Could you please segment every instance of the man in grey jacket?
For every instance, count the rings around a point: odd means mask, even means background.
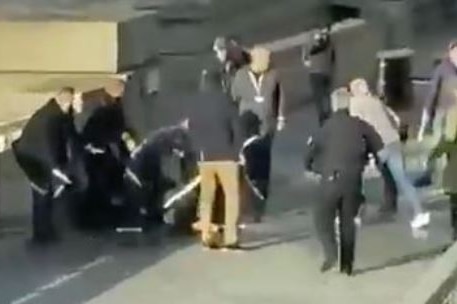
[[[397,128],[399,124],[399,120],[395,113],[382,103],[377,97],[372,95],[365,80],[361,79],[356,79],[351,82],[350,86],[353,97],[351,98],[350,109],[351,115],[358,117],[372,126],[380,135],[383,141],[384,147],[380,154],[381,171],[384,176],[388,175],[392,177],[394,184],[398,190],[404,194],[410,205],[414,213],[414,217],[410,223],[413,230],[421,228],[429,224],[430,218],[429,213],[423,211],[418,193],[405,173],[399,133]],[[390,182],[389,178],[385,181]],[[392,209],[397,206],[391,206]]]
[[[260,123],[260,141],[264,150],[262,153],[265,162],[263,171],[265,174],[262,179],[263,184],[268,185],[270,177],[271,151],[275,132],[283,129],[285,125],[285,120],[284,111],[285,107],[284,96],[276,71],[271,68],[270,61],[270,52],[264,48],[258,47],[254,47],[251,51],[250,55],[251,59],[250,65],[238,71],[235,77],[232,87],[232,98],[237,103],[240,116],[247,112],[251,112],[259,117]],[[265,194],[268,195],[268,187],[266,187]]]

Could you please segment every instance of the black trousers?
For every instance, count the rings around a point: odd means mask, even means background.
[[[323,248],[325,259],[329,261],[335,261],[338,256],[338,247],[335,229],[335,219],[338,215],[340,219],[340,265],[341,269],[352,269],[354,258],[354,254],[356,230],[354,219],[358,212],[361,201],[361,180],[360,176],[352,176],[336,176],[329,177],[323,176],[320,187],[321,199],[315,206],[314,217],[317,234]]]
[[[310,81],[312,93],[312,99],[315,104],[318,116],[319,124],[322,126],[326,119],[330,116],[331,110],[330,102],[331,80],[329,75],[318,73],[311,73],[310,76]]]
[[[47,194],[41,194],[37,191],[32,188],[32,197],[33,201],[32,206],[32,217],[33,239],[37,241],[46,241],[51,239],[55,237],[57,233],[56,230],[54,218],[54,200],[52,196],[51,186]]]
[[[97,229],[110,228],[117,224],[120,215],[119,210],[115,205],[115,200],[122,201],[123,195],[123,177],[124,169],[123,162],[110,153],[106,152],[105,154],[95,155],[87,154],[85,162],[88,179],[88,184],[84,202],[80,209],[85,219],[82,228]]]
[[[449,193],[450,205],[451,224],[452,230],[452,236],[454,241],[456,241],[457,239],[457,193],[451,193],[450,195]]]
[[[251,179],[254,185],[261,193],[265,199],[260,199],[256,196],[251,198],[253,199],[252,203],[255,218],[261,219],[265,213],[266,209],[266,205],[269,193],[270,183],[271,166],[272,160],[272,150],[274,138],[274,132],[270,132],[262,137],[260,144],[263,149],[260,151],[263,162],[262,168],[259,168],[255,174],[251,175]]]

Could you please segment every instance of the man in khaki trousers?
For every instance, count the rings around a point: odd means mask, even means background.
[[[203,245],[210,247],[216,246],[213,234],[215,225],[213,225],[214,210],[222,211],[224,215],[223,220],[224,230],[222,242],[224,248],[233,249],[238,246],[238,221],[240,213],[240,196],[239,173],[239,167],[237,163],[233,161],[204,161],[199,163],[199,170],[201,178],[200,197],[200,218],[202,238]],[[222,203],[216,199],[216,191],[219,182],[223,190],[224,198],[224,207],[223,211],[213,204]]]
[[[200,179],[200,221],[193,227],[201,230],[202,245],[211,248],[221,247],[227,249],[239,249],[238,228],[238,223],[240,212],[240,184],[238,154],[241,144],[237,111],[236,106],[223,91],[221,87],[220,74],[214,71],[204,71],[201,91],[191,100],[188,117],[189,121],[189,130],[193,145],[200,155],[199,169]],[[222,229],[214,222],[215,215],[219,218],[221,198],[218,194],[218,187],[221,187],[224,196],[223,221]],[[224,232],[221,240],[219,230]]]

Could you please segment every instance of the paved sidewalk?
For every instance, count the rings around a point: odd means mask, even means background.
[[[252,250],[242,253],[206,252],[197,245],[193,245],[177,252],[89,302],[93,304],[142,303],[182,303],[191,304],[234,303],[238,304],[277,303],[291,304],[298,303],[393,303],[425,272],[433,259],[450,240],[446,206],[443,201],[429,205],[433,210],[428,239],[420,240],[412,238],[405,216],[400,216],[397,221],[387,223],[377,222],[375,215],[376,205],[381,198],[373,191],[369,193],[369,206],[365,224],[360,231],[357,248],[356,277],[349,278],[335,274],[321,275],[318,270],[320,264],[319,247],[314,237],[310,207],[315,199],[315,188],[302,178],[300,157],[304,143],[299,143],[297,139],[306,138],[298,126],[314,114],[306,110],[294,115],[287,130],[279,136],[275,149],[277,157],[274,165],[275,181],[274,194],[270,203],[270,213],[264,224],[248,227],[243,236],[245,245]],[[380,187],[379,180],[368,188]]]

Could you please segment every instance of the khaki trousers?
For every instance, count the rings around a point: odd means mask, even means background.
[[[238,243],[238,224],[240,213],[240,194],[239,171],[239,166],[237,162],[233,161],[212,161],[208,162],[199,162],[199,169],[201,178],[200,195],[200,217],[202,240],[205,243],[211,238],[211,224],[213,216],[214,205],[216,196],[217,184],[219,182],[223,190],[225,201],[224,232],[223,241],[224,245],[232,245]]]

